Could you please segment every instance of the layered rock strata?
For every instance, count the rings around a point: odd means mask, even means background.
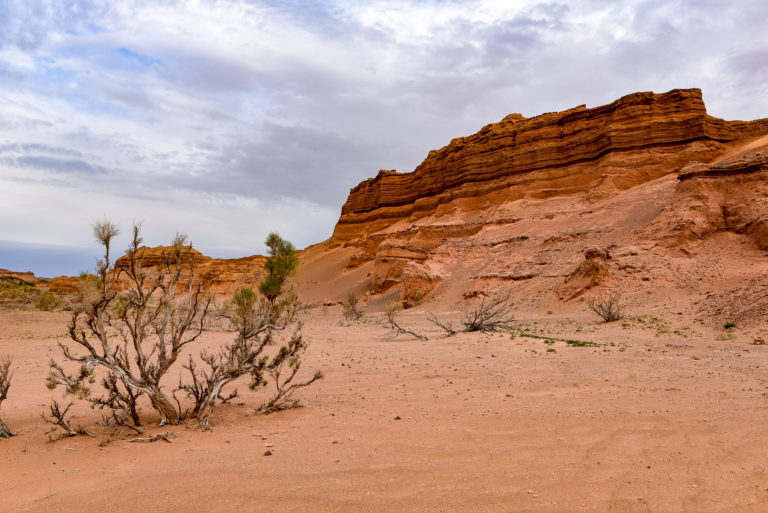
[[[722,151],[722,144],[768,132],[768,121],[730,122],[707,115],[699,88],[656,94],[649,92],[630,94],[604,106],[588,109],[584,105],[565,111],[526,118],[519,114],[508,115],[499,123],[487,125],[474,135],[453,139],[449,145],[433,152],[411,173],[380,171],[376,177],[366,180],[351,190],[333,234],[333,241],[344,242],[359,240],[400,220],[428,215],[439,215],[447,210],[446,205],[464,198],[481,198],[496,203],[527,197],[540,198],[586,191],[607,171],[616,189],[623,190],[668,173],[670,166],[693,160],[707,161]]]

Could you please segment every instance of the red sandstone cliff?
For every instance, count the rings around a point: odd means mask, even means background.
[[[488,201],[496,203],[528,197],[540,198],[586,191],[606,170],[618,189],[623,190],[666,174],[674,165],[693,160],[708,160],[721,152],[726,144],[768,132],[768,119],[752,122],[729,122],[707,115],[700,89],[690,89],[658,94],[649,92],[631,94],[604,106],[591,109],[580,106],[567,111],[526,118],[519,114],[509,115],[498,123],[487,125],[474,135],[454,139],[448,146],[432,152],[412,173],[383,172],[351,189],[333,236],[334,241],[353,241],[380,230],[400,219],[441,213],[447,204],[463,198],[476,198],[498,193]]]
[[[768,260],[762,252],[768,248],[768,196],[764,152],[768,144],[768,120],[726,121],[708,115],[698,89],[655,93],[636,93],[594,109],[582,107],[527,119],[515,114],[431,153],[411,174],[383,171],[352,189],[331,240],[306,251],[299,277],[304,279],[303,292],[309,299],[341,298],[351,289],[372,299],[398,297],[414,304],[418,300],[455,301],[500,290],[511,291],[519,305],[566,305],[594,288],[609,287],[625,290],[638,304],[655,305],[679,294],[689,304],[706,304],[698,295],[727,283],[736,286],[768,275]],[[768,310],[768,299],[759,302]]]

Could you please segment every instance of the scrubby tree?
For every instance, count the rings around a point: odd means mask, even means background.
[[[163,384],[163,378],[179,359],[182,348],[198,339],[202,332],[212,298],[203,293],[202,284],[195,280],[193,260],[186,236],[178,234],[167,251],[162,256],[162,263],[152,275],[143,266],[143,251],[139,224],[134,225],[132,239],[126,254],[126,265],[114,268],[110,255],[112,239],[119,234],[118,227],[109,221],[100,221],[94,225],[94,236],[104,248],[104,258],[97,263],[97,295],[85,294],[81,303],[75,307],[69,327],[69,335],[78,351],[60,343],[65,359],[81,364],[79,372],[70,375],[58,364],[52,361],[48,381],[50,389],[63,384],[67,391],[83,398],[90,396],[89,387],[95,368],[100,367],[106,371],[106,382],[145,394],[154,410],[160,415],[160,424],[178,424],[182,419],[182,409]]]
[[[269,357],[267,347],[272,340],[272,332],[287,329],[294,321],[299,305],[298,297],[285,287],[286,279],[295,273],[298,262],[293,245],[272,232],[266,242],[270,249],[270,254],[265,264],[266,276],[259,285],[260,296],[247,286],[237,292],[223,315],[228,318],[237,333],[235,339],[216,354],[201,353],[201,358],[206,368],[200,369],[191,357],[185,367],[189,371],[190,383],[179,385],[195,402],[190,414],[203,429],[207,429],[209,417],[217,401],[227,401],[236,391],[226,398],[221,395],[222,388],[242,375],[250,375],[250,387],[254,389],[268,384],[267,376],[271,377],[275,391],[272,397],[255,410],[260,414],[299,406],[300,402],[292,398],[294,391],[307,386],[324,376],[318,370],[308,381],[294,381],[301,366],[301,356],[307,346],[301,333],[301,323],[297,326],[287,342]]]
[[[206,327],[206,319],[211,312],[212,296],[203,292],[203,284],[196,279],[191,247],[184,235],[177,235],[172,244],[161,256],[161,264],[151,272],[144,268],[139,224],[133,227],[132,241],[120,266],[115,266],[110,259],[111,243],[119,231],[110,221],[101,221],[94,226],[94,234],[104,249],[104,258],[97,263],[97,278],[84,280],[80,304],[74,309],[69,332],[73,347],[60,343],[65,360],[81,364],[76,372],[67,372],[63,364],[52,361],[48,381],[49,388],[64,386],[66,391],[110,411],[109,422],[141,431],[137,401],[143,394],[160,417],[160,425],[177,424],[186,418],[207,429],[215,401],[226,401],[236,396],[222,397],[222,388],[242,375],[250,375],[253,387],[267,383],[266,376],[271,376],[277,388],[276,396],[258,409],[262,412],[298,405],[291,397],[294,391],[323,377],[319,371],[307,382],[294,382],[306,346],[297,328],[287,344],[270,357],[265,350],[274,330],[283,330],[294,321],[298,305],[297,295],[286,291],[285,281],[295,270],[298,262],[292,245],[273,233],[266,239],[271,251],[264,268],[268,273],[259,286],[260,296],[249,288],[241,288],[222,315],[229,320],[237,333],[235,340],[213,353],[200,353],[201,366],[190,354],[182,366],[189,374],[186,382],[180,381],[177,388],[169,389],[165,379],[178,362],[184,347],[198,340]],[[93,399],[90,388],[96,368],[104,369],[102,385],[107,394]],[[186,392],[194,401],[192,408],[184,408],[175,393],[180,391]]]
[[[276,233],[270,233],[265,242],[268,248],[268,257],[264,267],[267,273],[266,276],[259,285],[259,291],[266,297],[268,301],[274,304],[277,300],[284,292],[284,286],[287,279],[291,276],[295,274],[298,264],[298,258],[296,254],[296,250],[292,243],[283,239]]]

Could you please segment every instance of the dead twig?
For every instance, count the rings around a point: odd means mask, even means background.
[[[434,313],[432,313],[428,316],[428,320],[446,332],[446,336],[450,337],[460,332],[461,330],[454,328],[453,323],[440,321]]]
[[[397,323],[396,318],[397,313],[403,309],[402,303],[398,301],[395,301],[388,304],[386,314],[387,318],[385,323],[390,329],[390,331],[386,337],[391,340],[400,335],[410,335],[422,341],[427,341],[428,339],[426,336],[417,332],[403,328]]]
[[[128,440],[130,443],[134,442],[147,443],[151,443],[157,441],[162,440],[168,443],[172,443],[169,437],[175,437],[179,434],[177,432],[167,431],[162,433],[157,434],[147,437],[139,437]]]

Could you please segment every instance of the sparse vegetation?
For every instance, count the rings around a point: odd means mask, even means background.
[[[347,297],[342,303],[342,311],[345,319],[349,321],[354,321],[359,320],[365,315],[362,309],[359,305],[359,300],[354,292],[350,292]]]
[[[387,305],[386,314],[386,324],[390,329],[390,331],[386,338],[392,339],[400,335],[410,335],[422,341],[429,340],[426,336],[417,332],[403,328],[398,323],[396,319],[396,315],[403,310],[403,304],[399,301],[392,301]]]
[[[3,402],[7,397],[11,382],[12,377],[11,364],[11,359],[8,357],[0,358],[0,408]],[[0,438],[10,438],[14,434],[5,422],[2,416],[0,414]]]
[[[2,276],[0,279],[0,303],[21,304],[30,304],[35,302],[39,293],[38,289],[32,284],[20,278],[11,276]]]
[[[38,297],[35,307],[40,310],[46,311],[50,311],[56,308],[61,305],[61,301],[53,294],[49,292],[42,292]]]
[[[726,322],[723,327],[727,330],[732,329],[736,327],[736,324],[733,322]]]
[[[606,293],[590,296],[585,299],[588,308],[600,317],[606,322],[611,322],[619,320],[623,317],[623,307],[621,303],[621,294],[617,291]]]

